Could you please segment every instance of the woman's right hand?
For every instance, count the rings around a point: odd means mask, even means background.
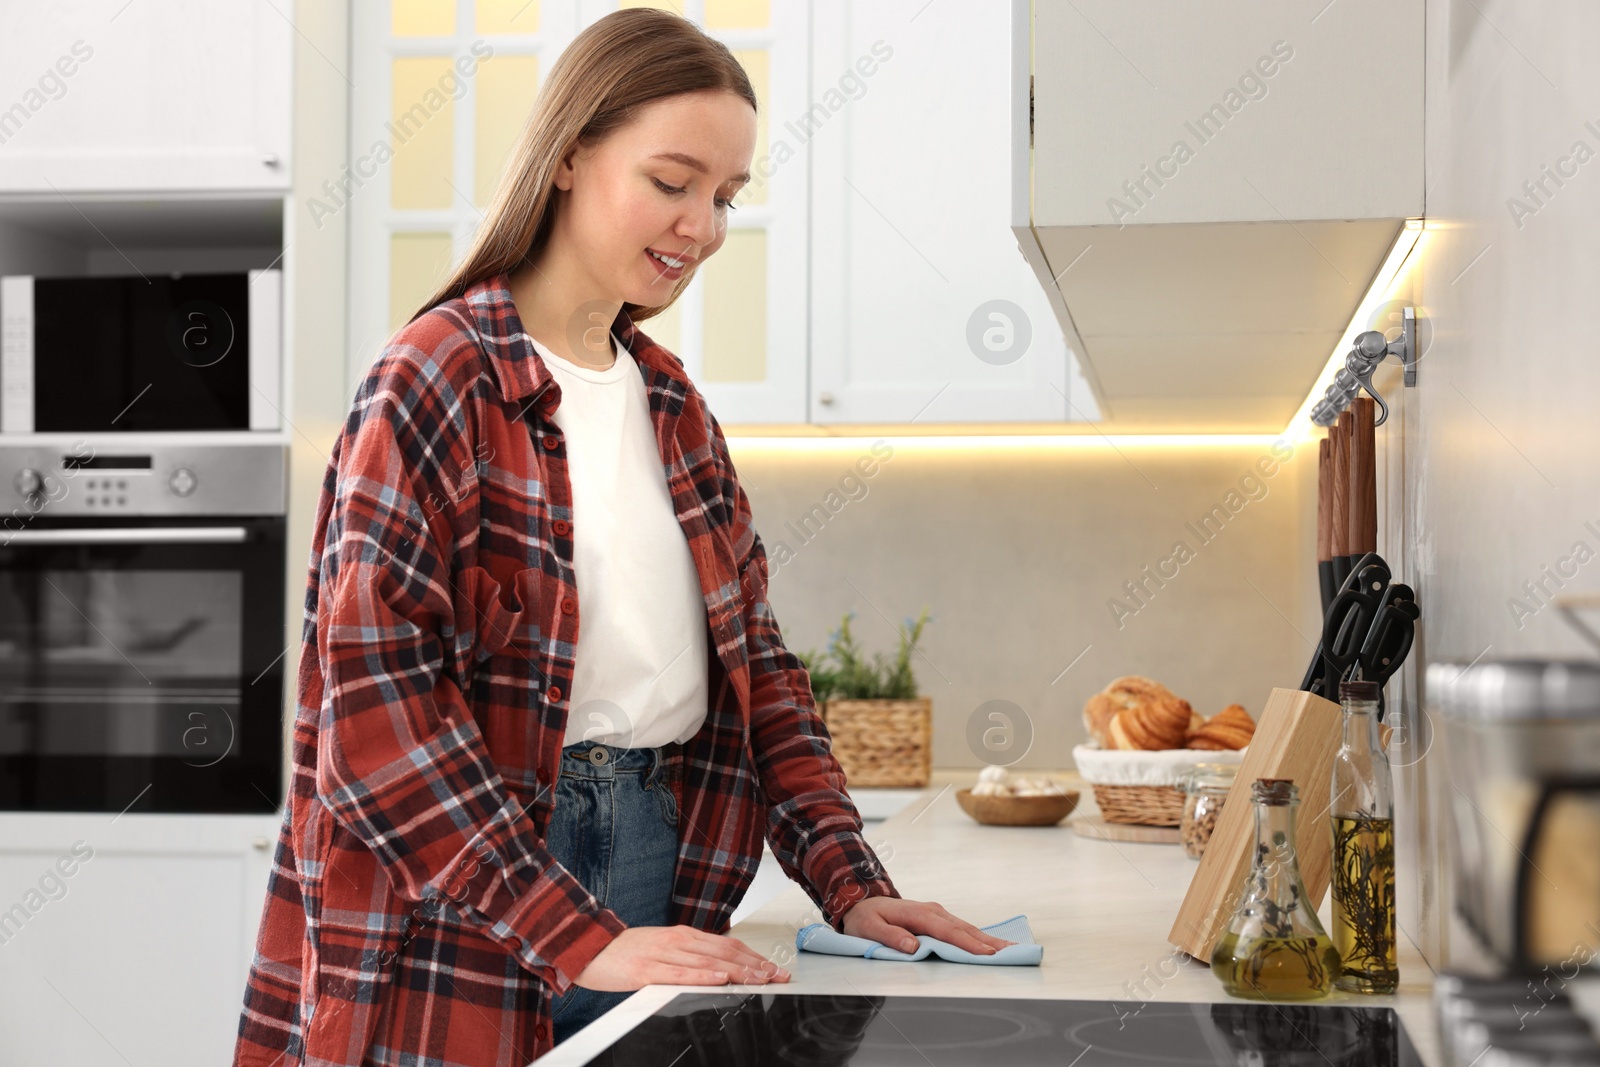
[[[735,937],[707,933],[686,925],[663,927],[629,927],[607,944],[575,979],[576,985],[599,991],[635,991],[647,985],[689,985],[760,984],[789,981],[790,973],[752,950]]]

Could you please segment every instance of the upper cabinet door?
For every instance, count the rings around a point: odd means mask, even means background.
[[[811,421],[824,424],[899,424],[1057,422],[1094,417],[1093,399],[1071,370],[1071,355],[1050,305],[1009,227],[1012,35],[1004,6],[881,0],[869,4],[816,0],[814,11],[811,105],[788,119],[784,130],[808,146],[813,182],[811,259],[812,327]]]
[[[358,380],[392,331],[406,322],[470,246],[550,67],[582,29],[619,8],[616,0],[432,0],[404,3],[364,0],[352,12],[352,157],[361,160],[399,128],[406,135],[389,162],[377,167],[350,206],[352,254],[351,377]],[[806,417],[806,316],[807,167],[795,139],[780,122],[806,108],[809,4],[803,0],[661,0],[726,45],[745,69],[758,99],[752,181],[727,214],[727,239],[668,311],[639,323],[643,332],[678,356],[724,427],[804,424]],[[427,104],[445,77],[460,82],[459,99],[442,96]]]
[[[1105,425],[1125,431],[1278,433],[1287,425],[1336,350],[1368,291],[1408,251],[1424,209],[1423,108],[1424,0],[1177,0],[1012,1],[1019,50],[1031,54],[1032,135],[1018,122],[1013,147],[1013,225],[1098,393]],[[1018,77],[1012,87],[1019,115],[1030,105],[1030,83]]]
[[[71,3],[13,4],[0,43],[0,192],[94,192],[288,189],[293,31],[287,15],[265,0],[79,0]]]

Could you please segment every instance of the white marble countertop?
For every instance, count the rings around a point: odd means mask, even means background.
[[[1053,828],[980,827],[959,810],[954,794],[958,785],[937,781],[922,797],[868,834],[903,897],[937,901],[961,917],[982,927],[1024,913],[1044,951],[1039,967],[991,967],[949,963],[932,958],[910,964],[794,952],[795,931],[821,916],[800,888],[791,884],[775,899],[733,927],[731,934],[792,970],[792,981],[764,988],[772,992],[1072,999],[1115,1000],[1120,1010],[1135,1011],[1143,1001],[1214,1002],[1230,1000],[1207,967],[1172,948],[1165,939],[1196,866],[1177,845],[1110,843],[1077,836],[1069,825],[1083,813],[1095,814],[1091,791],[1071,817]],[[1402,932],[1399,949],[1401,988],[1395,996],[1365,997],[1337,992],[1317,1003],[1396,1007],[1425,1064],[1438,1065],[1431,1000],[1432,971]],[[581,1064],[682,991],[707,992],[709,988],[653,986],[642,990],[538,1061],[544,1067]],[[715,987],[722,992],[763,990],[761,986]]]

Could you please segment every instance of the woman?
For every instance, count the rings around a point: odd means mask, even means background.
[[[837,930],[901,946],[925,932],[982,953],[1006,945],[931,903],[902,900],[865,840],[800,663],[785,647],[767,599],[766,558],[719,426],[677,360],[635,325],[671,304],[725,237],[728,202],[747,179],[755,140],[755,94],[728,50],[676,15],[643,9],[615,12],[586,29],[555,63],[471,251],[452,277],[388,343],[361,386],[326,473],[316,518],[293,739],[293,779],[242,1017],[236,1063],[523,1065],[644,984],[783,983],[789,974],[724,931],[760,860],[763,839]]]

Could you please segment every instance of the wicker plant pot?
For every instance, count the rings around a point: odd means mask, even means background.
[[[827,700],[820,711],[831,736],[831,750],[843,769],[849,785],[860,787],[926,787],[931,777],[932,726],[930,697],[908,699]]]

